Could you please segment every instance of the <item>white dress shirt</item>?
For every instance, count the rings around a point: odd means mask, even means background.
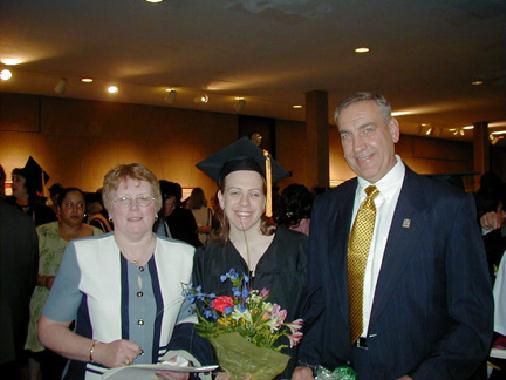
[[[367,337],[369,323],[378,276],[382,265],[384,251],[389,234],[391,223],[405,175],[405,167],[400,157],[396,155],[396,164],[388,173],[375,184],[379,192],[374,200],[376,207],[376,219],[374,233],[372,239],[364,275],[363,294],[363,328],[362,337]],[[358,176],[358,185],[356,190],[352,221],[353,224],[360,205],[366,196],[364,189],[373,184]]]

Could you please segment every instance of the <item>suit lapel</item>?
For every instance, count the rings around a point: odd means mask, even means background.
[[[339,203],[329,209],[333,209],[338,210],[329,217],[329,239],[328,244],[329,259],[328,259],[331,275],[330,277],[333,281],[331,289],[336,292],[342,314],[344,319],[348,320],[348,300],[347,267],[347,250],[349,233],[357,181],[356,178],[346,184],[347,188],[343,189],[343,193],[335,197],[334,200]]]
[[[378,317],[388,302],[389,298],[396,291],[397,281],[401,276],[406,265],[410,261],[411,257],[410,252],[415,252],[418,241],[421,237],[427,222],[427,218],[424,211],[425,207],[425,195],[421,189],[417,184],[417,175],[406,166],[406,171],[403,186],[400,192],[396,208],[393,217],[387,242],[385,247],[382,265],[377,282],[371,317],[371,324]]]

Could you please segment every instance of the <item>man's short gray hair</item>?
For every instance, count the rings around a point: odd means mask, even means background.
[[[335,111],[334,118],[337,125],[338,119],[342,111],[349,106],[354,103],[365,101],[374,101],[377,105],[384,116],[386,122],[390,121],[391,117],[391,108],[390,104],[383,95],[366,92],[358,92],[340,101],[337,106]]]

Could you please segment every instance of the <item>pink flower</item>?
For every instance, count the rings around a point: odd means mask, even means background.
[[[302,338],[303,337],[303,333],[301,332],[294,332],[293,334],[289,335],[288,336],[290,347],[291,348],[292,348],[300,343],[300,341]]]
[[[264,287],[260,292],[260,296],[265,299],[266,298],[267,298],[269,294],[269,290],[268,289]]]
[[[221,313],[223,313],[227,307],[232,307],[234,306],[233,299],[232,297],[226,296],[221,296],[212,300],[212,304],[211,305],[213,309],[220,312]]]
[[[281,310],[281,309],[280,305],[276,304],[273,305],[272,317],[275,319],[279,320],[281,324],[285,320],[287,316],[287,311],[285,310]]]

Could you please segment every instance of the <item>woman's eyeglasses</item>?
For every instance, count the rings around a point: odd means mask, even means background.
[[[138,207],[144,208],[150,206],[156,198],[155,198],[151,196],[144,195],[140,195],[134,198],[128,196],[124,196],[116,198],[114,201],[117,205],[124,209],[131,208],[134,203]]]

